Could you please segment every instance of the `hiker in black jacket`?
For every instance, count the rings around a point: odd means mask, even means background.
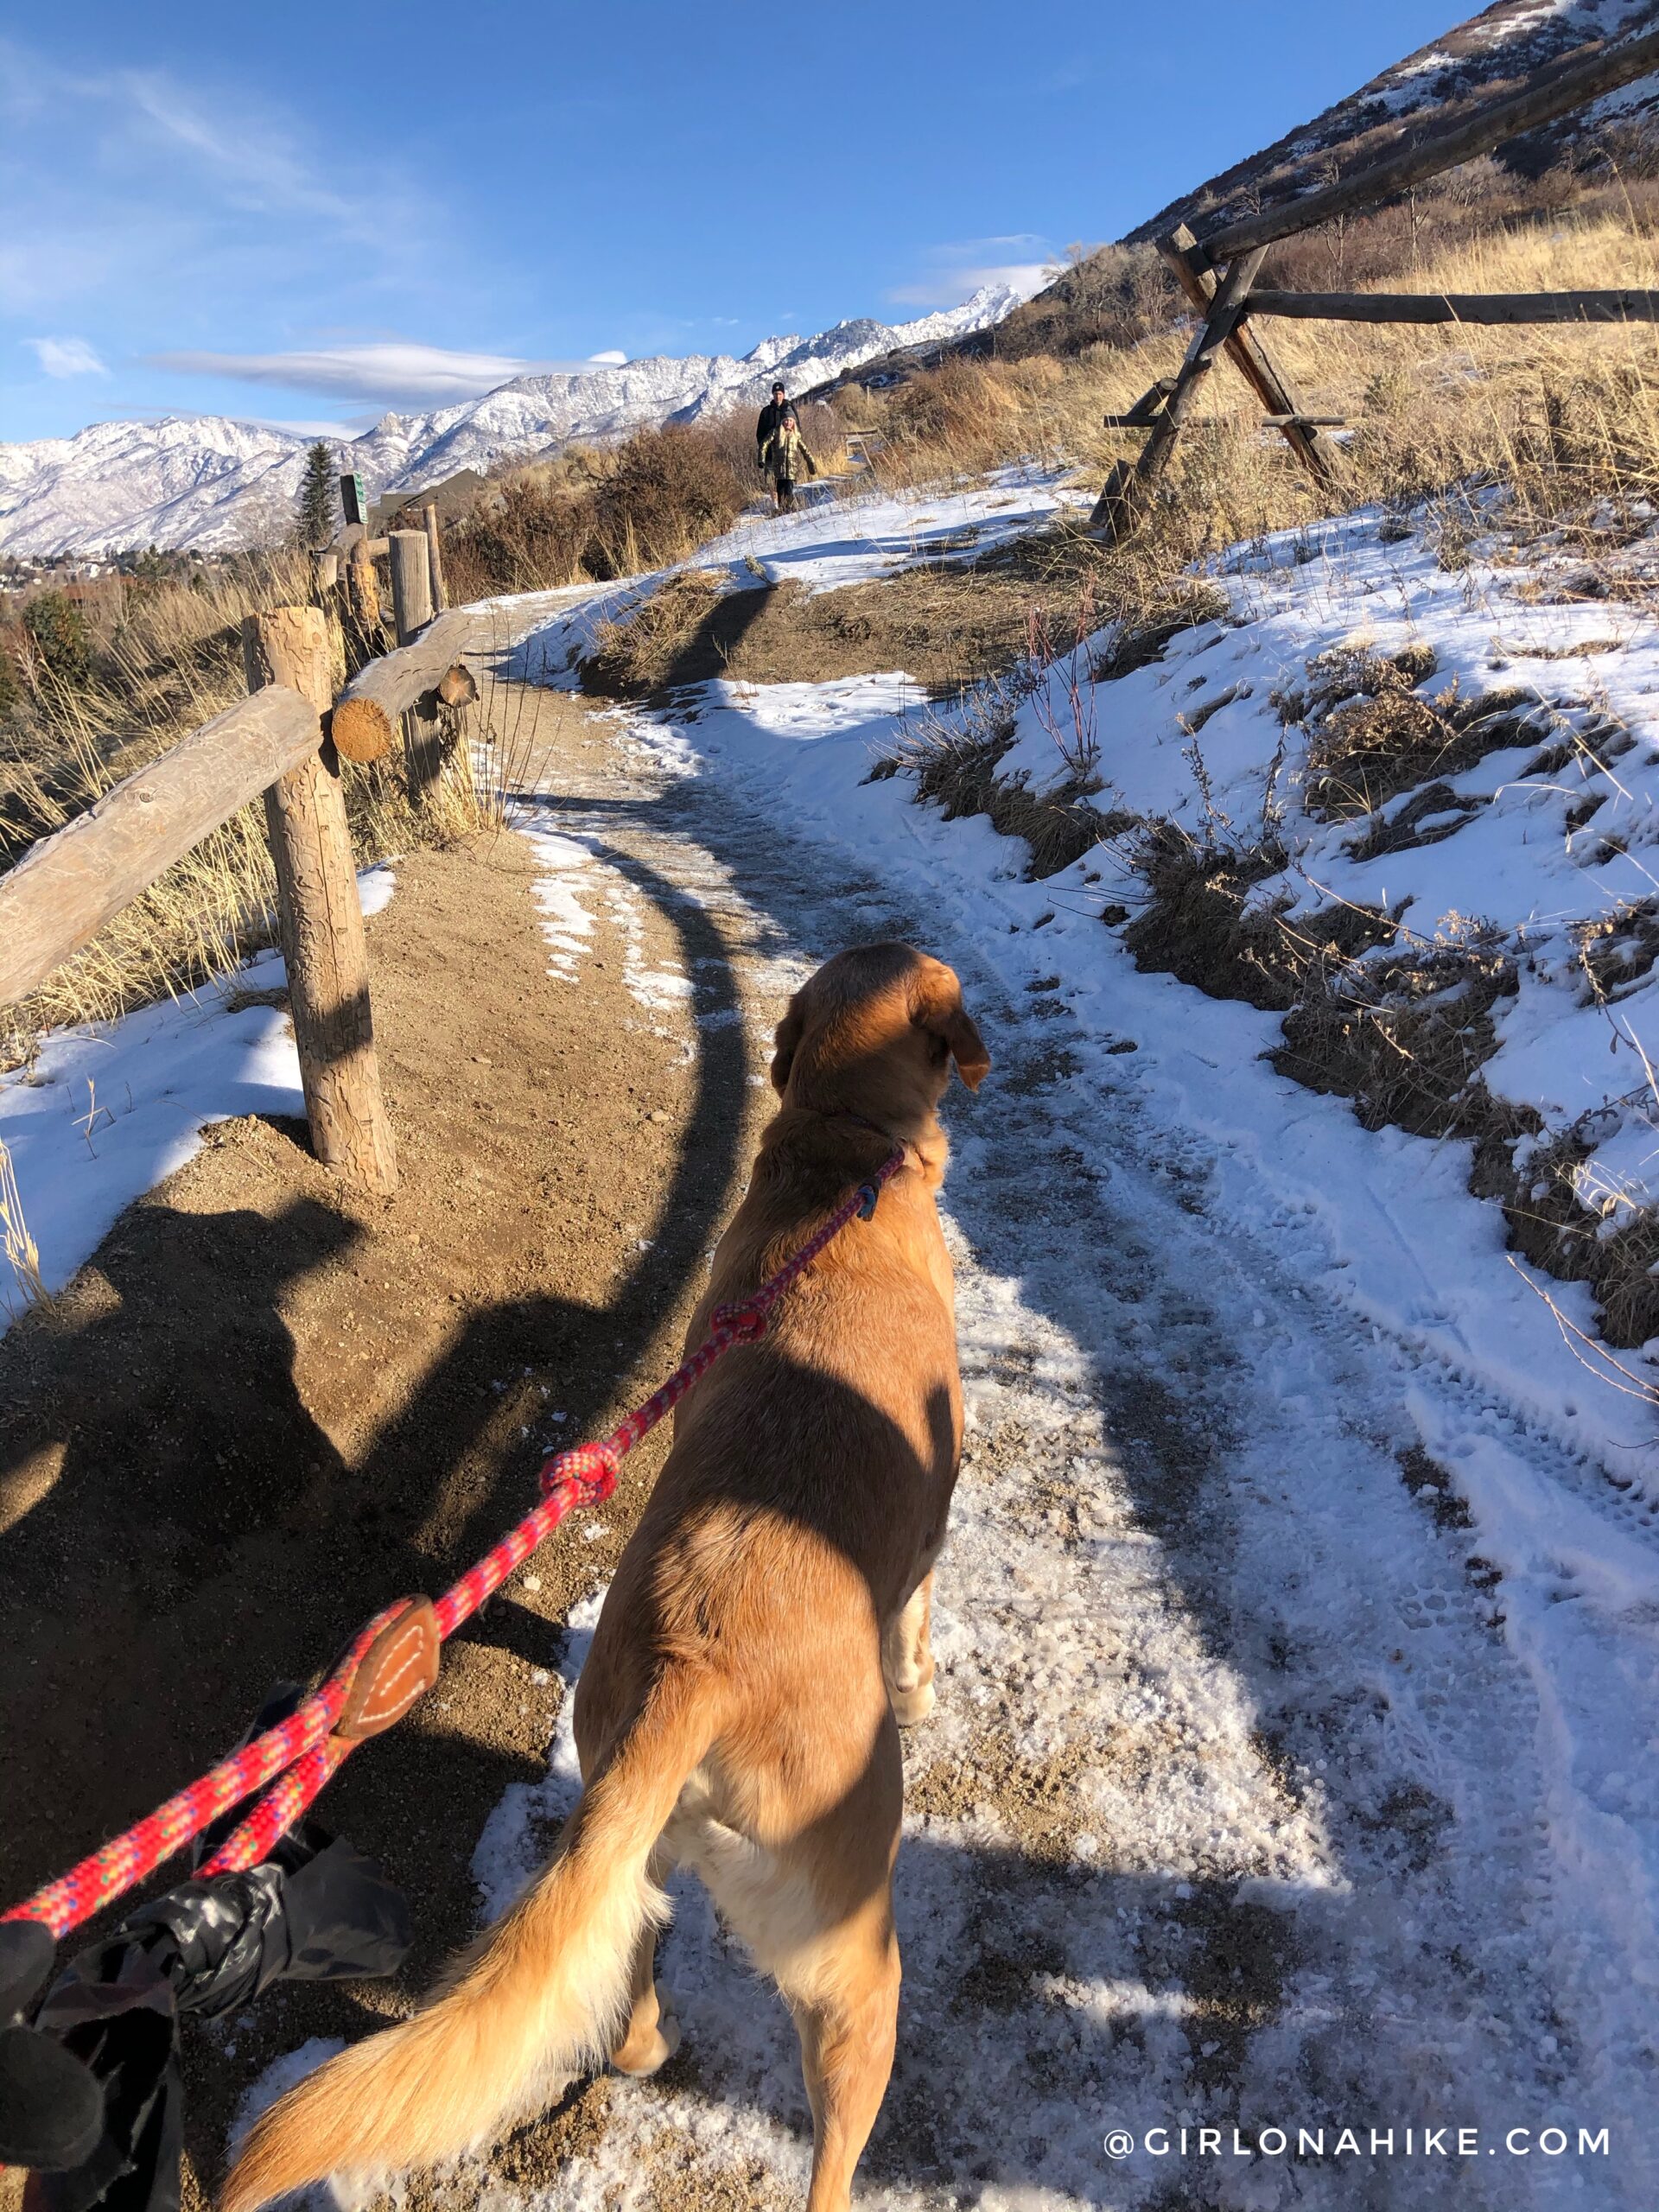
[[[784,384],[776,380],[772,388],[772,398],[760,412],[756,430],[757,449],[757,464],[765,473],[766,448],[774,432],[779,429],[785,414],[791,411]]]

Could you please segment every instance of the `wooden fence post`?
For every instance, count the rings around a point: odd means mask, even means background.
[[[347,619],[345,623],[348,678],[381,653],[385,645],[378,582],[365,534],[355,539],[349,549],[346,602]]]
[[[1245,296],[1265,255],[1262,249],[1234,262],[1207,307],[1206,318],[1193,335],[1182,364],[1158,412],[1153,416],[1147,442],[1132,471],[1115,468],[1090,518],[1090,531],[1113,538],[1122,536],[1142,511],[1148,488],[1164,468],[1192,397],[1238,325]]]
[[[323,1164],[377,1194],[395,1191],[397,1179],[393,1139],[381,1090],[373,1039],[365,932],[346,811],[333,745],[324,739],[318,750],[266,791],[267,828],[277,875],[281,938],[287,964],[290,1009],[314,1147]],[[300,693],[322,715],[332,707],[328,637],[323,613],[311,607],[283,607],[245,618],[243,626],[244,661],[251,692],[276,683]]]
[[[425,530],[416,531],[399,531],[390,533],[390,561],[397,639],[399,647],[408,645],[433,616],[430,548]],[[442,741],[438,726],[411,709],[403,716],[409,794],[418,802],[436,783],[442,765]]]
[[[435,504],[429,503],[423,509],[423,518],[429,550],[429,581],[430,594],[435,613],[445,612],[448,604],[443,571],[438,510]]]
[[[1241,322],[1227,339],[1224,351],[1256,393],[1268,416],[1286,418],[1281,429],[1295,457],[1327,488],[1336,480],[1329,442],[1319,438],[1294,394],[1255,333]],[[1182,224],[1157,249],[1193,306],[1206,315],[1216,293],[1215,276],[1200,266],[1197,242],[1191,230]]]

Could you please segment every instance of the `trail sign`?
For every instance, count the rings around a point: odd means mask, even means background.
[[[368,505],[364,480],[360,474],[352,473],[340,475],[340,485],[344,519],[347,524],[366,525],[368,521]]]

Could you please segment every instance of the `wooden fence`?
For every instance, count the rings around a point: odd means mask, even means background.
[[[0,1006],[25,997],[172,865],[246,803],[262,793],[278,889],[278,923],[308,1117],[317,1158],[349,1181],[382,1194],[397,1187],[396,1156],[375,1057],[364,927],[338,758],[374,759],[391,748],[392,721],[405,718],[411,789],[417,797],[437,772],[438,699],[464,701],[475,689],[459,661],[472,626],[470,610],[434,614],[443,596],[432,512],[426,530],[346,543],[346,580],[341,584],[338,552],[318,556],[318,606],[281,607],[245,619],[242,642],[249,696],[111,789],[61,830],[37,842],[0,881]],[[399,648],[363,665],[335,702],[332,680],[338,614],[380,616],[373,561],[382,552],[389,562]]]
[[[1108,428],[1144,429],[1149,434],[1136,461],[1116,463],[1093,511],[1090,527],[1101,537],[1118,537],[1140,518],[1206,375],[1224,356],[1243,373],[1263,406],[1266,423],[1281,434],[1303,466],[1326,488],[1338,480],[1337,448],[1325,432],[1344,426],[1334,418],[1313,416],[1301,406],[1250,324],[1274,316],[1386,322],[1503,325],[1563,321],[1659,321],[1659,293],[1641,289],[1510,295],[1310,294],[1260,288],[1255,282],[1268,248],[1286,238],[1387,200],[1526,131],[1559,119],[1604,95],[1659,69],[1659,29],[1630,40],[1595,43],[1535,73],[1519,92],[1484,104],[1449,127],[1409,133],[1390,150],[1320,188],[1217,227],[1200,239],[1184,224],[1157,246],[1201,320],[1177,374],[1160,379],[1126,413],[1105,418]]]

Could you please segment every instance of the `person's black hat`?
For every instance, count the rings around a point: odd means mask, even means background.
[[[786,387],[781,380],[776,380],[772,386],[772,391],[776,393],[785,392]]]

